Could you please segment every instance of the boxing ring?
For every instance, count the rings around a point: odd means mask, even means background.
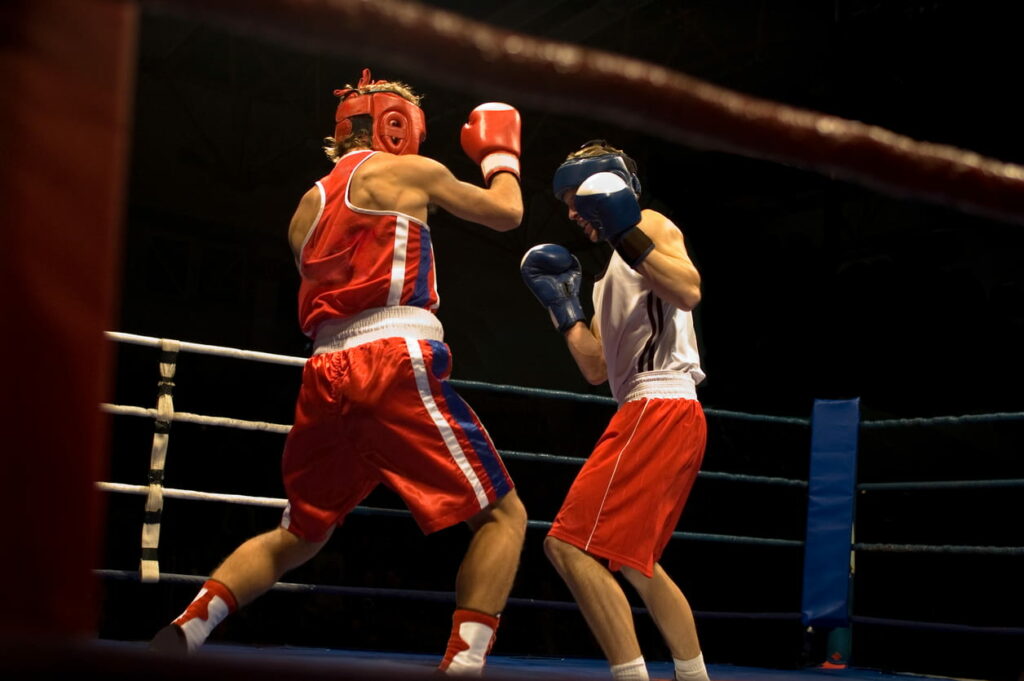
[[[118,287],[114,277],[123,221],[134,51],[140,2],[43,0],[8,5],[13,47],[4,54],[4,73],[26,74],[11,82],[10,102],[24,102],[25,113],[5,115],[2,128],[14,132],[2,195],[18,238],[11,239],[2,288],[11,301],[10,328],[31,329],[10,345],[9,357],[47,358],[45,362],[13,361],[9,381],[22,391],[3,412],[16,451],[34,455],[4,457],[5,517],[20,518],[26,508],[36,509],[49,533],[30,523],[12,523],[23,561],[5,561],[5,634],[18,634],[0,646],[0,661],[17,678],[89,670],[117,679],[159,674],[197,678],[386,678],[426,676],[436,656],[231,645],[215,639],[196,660],[162,661],[158,671],[135,638],[76,640],[93,629],[95,581],[132,588],[130,597],[180,585],[183,590],[162,604],[161,621],[175,614],[212,564],[209,556],[194,558],[195,571],[162,571],[170,555],[193,556],[188,542],[166,543],[183,505],[261,511],[245,532],[260,530],[285,502],[276,496],[247,491],[165,486],[167,465],[188,458],[170,447],[184,428],[268,438],[277,446],[288,424],[175,410],[175,390],[191,378],[177,368],[179,353],[274,364],[293,372],[305,359],[109,331]],[[495,90],[549,112],[587,112],[596,119],[639,126],[676,142],[810,169],[893,196],[916,199],[1016,224],[1024,223],[1024,168],[959,149],[916,141],[880,128],[741,95],[648,63],[498,29],[408,2],[167,0],[142,4],[204,19],[274,41],[357,51],[360,58],[459,87]],[[941,608],[928,618],[900,617],[865,598],[856,578],[894,555],[932,561],[983,561],[999,574],[1021,573],[1022,546],[942,540],[941,533],[913,542],[871,526],[859,512],[894,495],[1013,491],[1024,485],[1019,478],[891,480],[875,468],[871,477],[859,478],[854,458],[878,447],[877,436],[899,430],[912,439],[932,429],[1014,426],[1024,420],[1021,412],[861,422],[856,402],[847,401],[799,419],[706,409],[714,429],[732,422],[757,423],[797,433],[811,473],[806,479],[708,469],[696,485],[739,485],[803,497],[803,532],[788,537],[679,531],[670,545],[666,567],[679,545],[702,544],[752,552],[775,550],[787,567],[808,573],[801,591],[779,594],[786,607],[758,613],[732,607],[697,609],[698,627],[734,620],[780,623],[817,641],[813,662],[827,661],[834,669],[771,670],[710,664],[712,679],[891,678],[856,667],[858,657],[890,632],[935,631],[990,638],[1018,647],[1024,630],[1012,616],[994,623],[943,620]],[[158,403],[119,404],[106,401],[115,344],[157,349]],[[451,605],[452,593],[437,585],[421,588],[289,581],[273,591],[285,598],[342,598]],[[150,425],[149,465],[117,478],[99,479],[108,455],[107,425],[107,417]],[[607,672],[603,661],[532,659],[525,649],[521,658],[499,653],[488,666],[491,678],[599,678]],[[453,381],[460,390],[518,395],[534,401],[573,402],[610,410],[609,399],[515,386]],[[574,628],[584,628],[573,604],[516,588],[508,612],[567,613]],[[511,465],[542,465],[567,476],[581,461],[578,454],[502,451]],[[40,178],[61,177],[66,197],[81,208],[78,221],[60,220]],[[106,518],[94,498],[96,488],[113,504],[145,497],[141,526],[115,513]],[[408,523],[404,511],[369,505],[353,514],[359,521]],[[131,558],[107,565],[96,559],[102,539],[130,549]],[[56,428],[52,411],[38,407],[52,399],[56,384],[67,394]],[[72,116],[65,107],[68,96],[91,102],[87,116]],[[527,544],[536,544],[549,519],[532,516]],[[839,469],[842,489],[815,493]],[[653,677],[670,675],[667,666],[650,656]],[[47,125],[55,120],[69,133],[59,140]],[[63,237],[72,247],[52,249]],[[812,549],[822,563],[807,563]]]
[[[858,653],[849,636],[850,627],[915,629],[1013,637],[1024,635],[1024,628],[893,618],[856,610],[846,587],[853,571],[835,565],[881,554],[983,557],[989,560],[1020,561],[1024,546],[899,543],[873,533],[850,542],[856,523],[852,491],[861,497],[916,491],[936,493],[952,489],[1024,488],[1023,479],[919,481],[855,481],[856,466],[848,467],[846,493],[833,479],[845,475],[833,460],[838,449],[856,459],[857,434],[892,430],[1023,422],[1024,413],[999,413],[950,417],[858,421],[855,401],[819,401],[811,418],[778,417],[706,408],[709,423],[725,429],[731,421],[755,422],[771,428],[795,430],[807,446],[811,480],[702,469],[694,495],[706,484],[753,485],[808,495],[806,531],[802,538],[731,535],[711,532],[675,531],[671,545],[698,543],[727,544],[739,551],[757,553],[769,547],[803,556],[803,591],[786,612],[694,610],[700,628],[710,621],[735,619],[808,626],[808,635],[822,623],[830,625],[821,667],[787,672],[716,664],[711,656],[709,670],[715,679],[820,678],[899,678],[846,665]],[[280,498],[165,486],[167,465],[190,455],[190,450],[171,454],[174,428],[193,427],[250,431],[278,440],[291,429],[286,424],[180,411],[174,405],[175,388],[201,378],[179,370],[179,357],[187,353],[211,356],[219,362],[257,362],[301,369],[304,358],[108,331],[111,342],[150,348],[158,394],[156,406],[104,403],[103,412],[121,417],[154,421],[146,480],[101,481],[97,487],[110,494],[146,497],[137,567],[105,567],[96,571],[105,581],[184,585],[194,591],[208,575],[162,572],[159,559],[183,548],[159,542],[165,500],[185,500],[199,504],[227,504],[280,510],[286,502]],[[375,672],[375,663],[405,673],[423,671],[436,661],[431,654],[322,650],[263,645],[261,654],[281,656],[292,661],[331,660],[338,668]],[[316,596],[454,603],[454,592],[442,589],[417,589],[349,584],[335,585],[288,581],[277,584],[272,591],[297,597]],[[488,672],[560,678],[604,678],[606,663],[596,660],[534,657],[528,649],[497,653]],[[614,401],[608,397],[526,387],[451,380],[462,393],[483,392],[527,397],[533,410],[553,401],[571,401],[614,409]],[[574,602],[533,596],[528,583],[514,590],[505,613],[513,619],[526,609],[548,612],[577,610]],[[576,469],[585,459],[563,454],[500,450],[515,478],[520,461]],[[404,509],[362,505],[352,513],[382,523],[411,515]],[[531,515],[527,543],[537,544],[551,522]],[[214,641],[212,656],[250,655],[251,649]],[[669,573],[683,574],[690,568],[669,550],[663,562]],[[652,674],[671,676],[671,664],[650,659]],[[711,443],[705,469],[717,459]],[[837,534],[826,526],[835,522],[846,522]],[[132,539],[121,535],[109,540],[123,545]],[[138,462],[144,452],[122,452]],[[246,529],[252,534],[261,530],[259,526]]]

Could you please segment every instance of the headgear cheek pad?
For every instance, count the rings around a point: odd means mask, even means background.
[[[422,109],[395,92],[383,91],[360,93],[359,89],[372,85],[385,85],[388,81],[372,81],[369,69],[364,69],[357,88],[338,89],[333,93],[341,98],[336,113],[335,139],[341,141],[352,133],[351,116],[368,115],[372,118],[372,136],[373,148],[396,154],[414,154],[418,152],[419,146],[426,138],[425,118]]]
[[[552,189],[556,198],[562,200],[566,191],[576,189],[590,176],[600,172],[610,172],[622,178],[638,198],[641,192],[640,182],[636,174],[630,170],[624,158],[619,154],[605,154],[598,156],[574,158],[563,163],[554,173]]]

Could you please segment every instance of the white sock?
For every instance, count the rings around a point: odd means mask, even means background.
[[[644,658],[641,656],[629,662],[616,665],[611,665],[610,670],[614,681],[649,681],[649,677]]]
[[[490,626],[477,622],[467,621],[460,624],[458,632],[462,640],[468,644],[468,648],[455,654],[446,670],[448,675],[477,677],[481,676],[490,644],[495,632]]]
[[[710,681],[707,673],[702,654],[698,654],[695,658],[688,660],[673,659],[675,670],[675,677],[677,681]]]
[[[194,653],[206,640],[219,623],[231,613],[232,609],[228,603],[218,595],[214,595],[204,587],[186,610],[175,622],[182,630],[185,636],[189,653]]]

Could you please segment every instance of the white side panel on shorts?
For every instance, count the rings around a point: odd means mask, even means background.
[[[437,405],[431,391],[424,358],[418,340],[407,338],[406,343],[412,362],[416,383],[423,403],[438,429],[451,455],[471,486],[482,509],[487,507],[490,503],[479,479],[472,467],[460,445],[454,432]]]

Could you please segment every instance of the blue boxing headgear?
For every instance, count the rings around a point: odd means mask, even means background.
[[[641,191],[640,182],[635,172],[630,168],[622,154],[614,153],[609,153],[596,156],[573,158],[563,163],[556,171],[553,178],[553,191],[556,198],[562,201],[564,193],[570,189],[575,190],[589,177],[600,172],[610,172],[622,178],[639,199]]]

